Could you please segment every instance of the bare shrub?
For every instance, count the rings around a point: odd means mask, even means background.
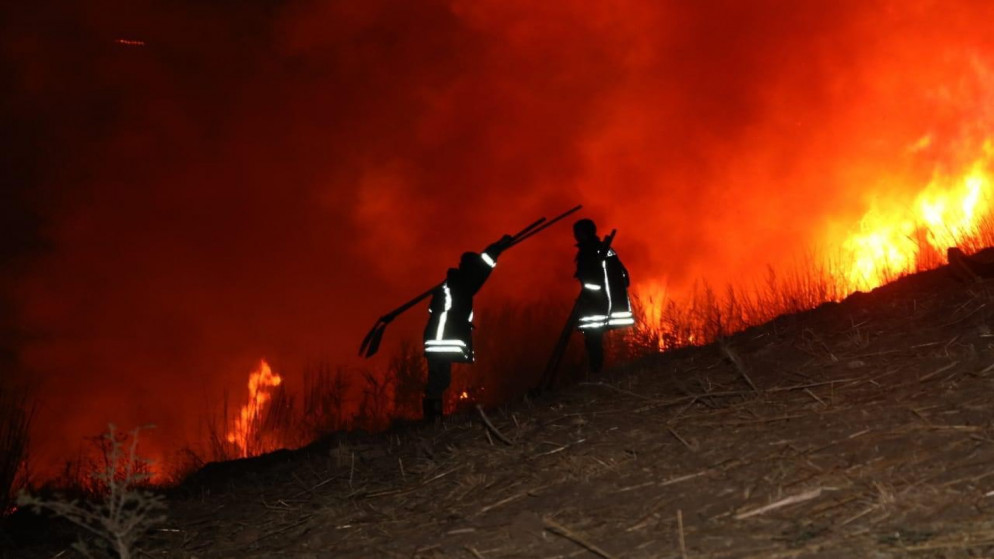
[[[362,376],[365,381],[358,413],[356,417],[357,426],[363,429],[371,431],[379,431],[389,426],[391,419],[391,400],[389,392],[394,380],[389,377],[383,378],[371,371],[362,371]]]
[[[222,399],[222,408],[219,416],[214,413],[209,413],[206,419],[207,441],[207,454],[210,461],[226,461],[240,458],[240,451],[237,446],[228,440],[229,413],[228,412],[229,395],[226,391]]]
[[[25,392],[0,385],[0,516],[10,510],[16,493],[26,482],[26,464],[29,440],[29,429],[32,415]]]
[[[422,413],[421,402],[427,377],[427,368],[420,345],[408,340],[401,342],[398,352],[391,356],[387,373],[394,381],[393,413],[394,417],[411,419],[420,417]]]
[[[75,524],[90,534],[98,552],[109,553],[123,559],[128,559],[136,554],[138,542],[151,527],[166,520],[164,499],[148,490],[149,474],[149,463],[137,454],[139,428],[134,429],[129,435],[118,434],[112,423],[98,444],[103,466],[91,474],[91,487],[95,488],[98,496],[94,499],[66,498],[56,494],[52,498],[32,495],[22,491],[18,498],[18,504],[40,512],[47,510]],[[88,544],[81,539],[73,546],[86,557],[93,556]]]
[[[319,363],[314,371],[306,370],[304,375],[302,428],[315,439],[339,430],[346,430],[350,425],[350,417],[346,416],[347,394],[353,383],[350,372],[345,367],[339,367],[333,370],[329,363]]]
[[[179,485],[185,479],[205,466],[206,462],[203,455],[194,449],[189,447],[184,447],[175,454],[170,461],[169,467],[166,473],[165,478],[164,485]]]
[[[462,391],[466,391],[474,401],[487,405],[494,405],[522,396],[539,383],[570,313],[572,301],[545,301],[483,307],[477,320],[479,328],[474,341],[477,362],[470,366],[454,366],[452,398],[457,398]],[[574,343],[569,346],[561,364],[561,370],[565,372],[578,370],[583,364],[582,344]]]
[[[295,446],[305,444],[309,441],[306,433],[301,433],[299,417],[294,397],[287,389],[285,383],[274,388],[270,399],[255,419],[256,424],[250,426],[251,436],[247,450],[247,454],[251,456],[268,452],[286,446]]]

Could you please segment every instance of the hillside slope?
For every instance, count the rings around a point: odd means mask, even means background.
[[[481,413],[449,418],[442,428],[411,425],[380,435],[353,435],[298,451],[210,466],[193,477],[171,498],[169,523],[144,546],[155,557],[737,557],[969,557],[994,555],[994,433],[991,422],[994,377],[994,282],[964,285],[941,269],[912,276],[866,294],[779,319],[711,345],[654,356],[540,398],[485,412],[496,430],[486,428]]]

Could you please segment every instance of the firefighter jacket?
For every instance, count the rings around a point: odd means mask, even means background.
[[[472,332],[473,298],[485,282],[496,265],[496,260],[485,251],[461,263],[460,268],[449,268],[445,281],[436,290],[429,305],[429,320],[424,332],[424,348],[426,356],[433,359],[457,362],[473,362]]]
[[[578,308],[578,317],[577,328],[582,332],[587,332],[628,327],[634,324],[634,320],[628,293],[629,281],[628,272],[613,249],[609,248],[605,251],[601,241],[595,238],[577,244],[576,267],[575,277],[581,283],[581,292],[577,302]]]

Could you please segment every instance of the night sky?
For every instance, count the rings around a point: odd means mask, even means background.
[[[543,215],[550,216],[578,204],[605,229],[618,228],[617,247],[638,285],[664,284],[677,294],[702,277],[716,285],[753,277],[833,240],[825,232],[853,226],[871,199],[888,199],[926,182],[937,167],[959,165],[989,133],[994,89],[994,5],[986,1],[632,1],[396,0],[268,2],[257,0],[147,2],[86,0],[3,8],[0,19],[2,199],[0,206],[0,357],[4,377],[31,386],[37,397],[33,456],[42,470],[112,421],[124,427],[155,422],[163,448],[176,448],[197,437],[205,408],[228,392],[240,398],[248,371],[263,357],[290,376],[312,362],[352,363],[358,342],[377,316],[435,284],[463,250],[477,250]],[[567,224],[509,252],[480,297],[480,305],[570,298],[573,246]],[[388,334],[392,340],[421,329],[420,314]]]

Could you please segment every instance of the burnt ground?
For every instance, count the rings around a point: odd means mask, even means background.
[[[170,499],[169,521],[142,543],[148,557],[445,557],[468,558],[543,557],[846,557],[994,557],[994,281],[963,285],[941,268],[742,332],[719,344],[656,355],[544,396],[484,412],[471,414],[449,418],[441,427],[411,425],[378,435],[349,435],[296,451],[210,466],[193,476]]]

